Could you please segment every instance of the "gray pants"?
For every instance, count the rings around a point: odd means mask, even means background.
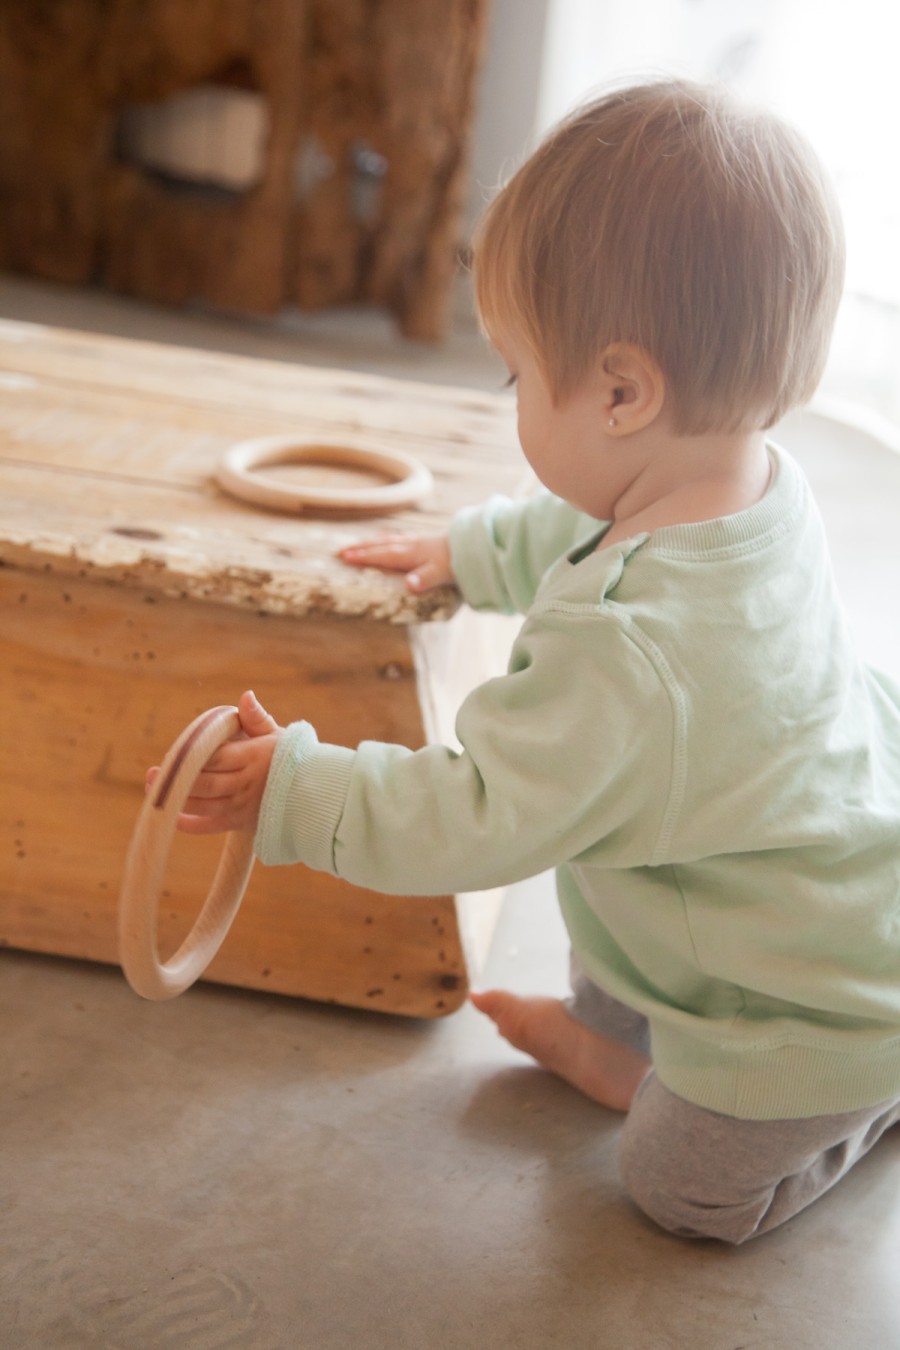
[[[620,1136],[619,1157],[624,1183],[637,1205],[660,1226],[682,1237],[716,1238],[736,1245],[783,1224],[833,1186],[878,1140],[887,1129],[900,1122],[900,1099],[840,1115],[759,1121],[734,1118],[692,1104],[670,1092],[651,1071],[639,1087]],[[649,1031],[646,1019],[602,992],[573,964],[573,996],[567,1005],[572,1015],[596,1031],[649,1055]]]

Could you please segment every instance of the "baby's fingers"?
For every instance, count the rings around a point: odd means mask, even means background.
[[[434,561],[429,560],[420,562],[411,570],[407,574],[405,579],[408,588],[414,592],[425,591],[447,583],[450,579],[444,566]]]
[[[186,809],[193,809],[197,802],[217,802],[234,797],[241,788],[241,780],[239,775],[235,773],[209,772],[204,770],[195,781],[191,788]]]
[[[410,567],[414,566],[420,555],[420,551],[415,545],[415,540],[401,536],[385,536],[374,540],[366,541],[341,549],[338,555],[342,560],[350,565],[362,567],[377,567],[387,570],[407,571]]]
[[[232,820],[231,816],[217,812],[210,815],[185,812],[178,816],[177,827],[180,833],[194,836],[211,835],[230,832],[234,830],[243,828],[243,823],[236,817]]]
[[[368,566],[405,572],[407,588],[415,592],[424,591],[454,581],[447,535],[423,535],[403,536],[391,535],[353,545],[340,551],[339,555],[343,561],[356,566]]]
[[[239,785],[236,771],[220,771],[212,772],[205,768],[191,787],[190,800],[217,800],[233,796]],[[161,771],[159,766],[154,766],[147,771],[145,782],[145,793],[151,790]]]

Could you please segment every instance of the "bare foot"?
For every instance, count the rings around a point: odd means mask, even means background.
[[[592,1030],[572,1017],[561,1000],[542,997],[520,997],[504,991],[494,990],[469,996],[474,1007],[495,1022],[500,1033],[508,1042],[601,1104],[619,1111],[628,1111],[638,1086],[650,1068],[650,1061],[640,1053]]]

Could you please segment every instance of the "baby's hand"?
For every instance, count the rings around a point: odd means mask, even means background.
[[[445,535],[426,535],[412,536],[395,534],[381,537],[342,549],[338,555],[347,564],[362,567],[377,567],[385,570],[404,571],[407,588],[414,592],[422,592],[454,581],[450,557],[449,538]]]
[[[248,691],[242,695],[238,707],[243,732],[219,748],[211,757],[198,777],[178,821],[178,830],[187,834],[200,835],[239,830],[255,833],[261,804],[273,755],[283,730],[261,706],[253,693]],[[146,788],[150,787],[160,771],[158,766],[147,771]]]

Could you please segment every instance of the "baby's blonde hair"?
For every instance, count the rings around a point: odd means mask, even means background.
[[[744,110],[721,91],[671,80],[613,91],[575,112],[558,127],[490,204],[476,231],[473,246],[476,300],[487,333],[507,329],[529,343],[559,403],[584,382],[608,345],[619,342],[635,343],[656,361],[666,379],[675,431],[682,434],[766,428],[811,396],[822,375],[843,283],[844,247],[839,215],[815,155],[800,136],[772,115]]]

